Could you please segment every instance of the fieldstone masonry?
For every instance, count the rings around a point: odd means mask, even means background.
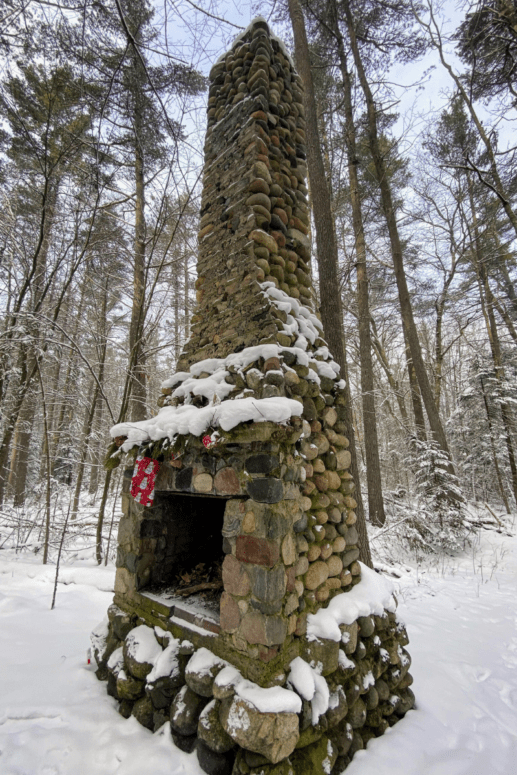
[[[336,599],[356,600],[361,581],[353,483],[344,421],[345,387],[322,337],[311,279],[302,83],[283,47],[261,18],[253,22],[211,71],[200,231],[196,313],[192,319],[192,334],[173,376],[162,388],[160,420],[114,427],[112,433],[124,450],[134,448],[161,461],[153,507],[142,507],[129,496],[132,468],[125,477],[114,600],[106,624],[92,635],[99,678],[106,680],[123,716],[133,715],[152,731],[169,722],[177,745],[186,751],[196,748],[201,768],[215,775],[300,775],[342,772],[355,752],[402,717],[413,705],[406,633],[388,604],[370,604],[370,614],[339,622],[338,639],[314,635],[310,617]],[[219,617],[201,613],[182,601],[167,601],[145,590],[166,582],[180,556],[201,543],[221,554],[223,587]],[[198,418],[179,431],[179,417]],[[270,413],[287,412],[279,421]],[[174,426],[175,433],[156,430]]]

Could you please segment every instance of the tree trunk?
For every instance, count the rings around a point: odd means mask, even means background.
[[[489,432],[492,455],[499,489],[507,514],[510,514],[510,509],[503,483],[503,481],[497,457],[494,435],[488,402],[483,382],[483,378],[480,376],[481,389],[486,413]]]
[[[422,356],[420,344],[414,319],[410,296],[405,273],[402,248],[398,231],[395,208],[393,203],[391,189],[384,157],[379,143],[377,124],[377,110],[364,68],[356,36],[355,28],[348,0],[343,0],[343,6],[351,46],[355,64],[361,86],[367,104],[368,137],[369,145],[374,163],[380,189],[381,201],[388,229],[395,275],[403,324],[410,350],[412,363],[433,436],[450,461],[448,466],[450,473],[455,474],[446,437]]]
[[[79,501],[92,428],[101,389],[104,379],[104,373],[107,348],[107,340],[105,334],[105,329],[107,308],[108,288],[105,284],[100,315],[100,320],[101,338],[99,360],[99,367],[98,376],[94,383],[93,393],[91,403],[85,419],[83,431],[83,440],[80,460],[78,466],[76,484],[71,515],[73,521],[76,517],[79,506]]]
[[[343,82],[343,91],[346,125],[345,123],[351,202],[356,255],[358,322],[360,350],[361,388],[367,482],[369,520],[376,526],[384,525],[386,518],[383,499],[376,416],[370,321],[369,296],[365,239],[357,170],[358,162],[356,146],[356,131],[353,113],[351,84],[342,37],[336,25],[336,31],[338,35],[338,51]]]
[[[411,400],[415,424],[416,436],[419,441],[426,442],[427,438],[425,426],[425,421],[421,395],[412,359],[408,340],[405,335],[405,348],[406,364],[410,388]]]
[[[23,506],[25,502],[29,457],[29,451],[35,412],[35,407],[33,402],[35,398],[32,394],[26,397],[19,415],[16,425],[14,440],[12,447],[11,462],[9,478],[9,485],[14,497],[13,506],[18,507]]]
[[[467,175],[468,188],[472,221],[473,235],[472,245],[479,290],[481,307],[487,331],[493,362],[495,375],[502,392],[505,376],[499,335],[495,317],[492,293],[488,281],[488,277],[481,246],[472,182],[469,175]],[[511,475],[513,495],[517,504],[517,464],[512,436],[512,424],[510,408],[507,402],[501,394],[500,407]]]
[[[140,132],[142,120],[137,105],[135,109],[134,121],[135,129],[135,230],[134,255],[133,297],[129,339],[131,382],[131,395],[130,416],[132,422],[146,419],[146,372],[144,360],[144,313],[145,291],[146,237],[145,202],[144,159],[142,149],[140,145]]]
[[[365,564],[372,565],[360,490],[354,432],[353,431],[348,373],[343,333],[343,321],[339,289],[337,245],[331,207],[330,194],[325,175],[317,121],[316,102],[313,85],[308,45],[303,14],[298,0],[287,0],[294,36],[296,64],[305,87],[304,100],[306,115],[307,156],[315,224],[321,300],[321,315],[325,336],[333,356],[341,368],[341,374],[345,378],[347,387],[347,417],[346,421],[352,459],[351,467],[356,488],[357,514],[358,518],[357,522],[360,541],[361,559]]]

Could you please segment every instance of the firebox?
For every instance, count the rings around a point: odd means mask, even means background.
[[[209,584],[217,582],[216,576],[221,578],[221,568],[224,557],[222,531],[226,499],[217,497],[190,496],[157,491],[153,508],[161,515],[161,519],[144,523],[143,538],[150,536],[155,532],[159,533],[155,556],[155,564],[150,569],[149,586],[156,588],[160,586],[177,587],[183,595],[188,590],[203,583]]]

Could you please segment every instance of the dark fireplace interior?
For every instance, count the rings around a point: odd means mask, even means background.
[[[155,552],[155,562],[151,570],[151,579],[145,590],[161,597],[182,599],[186,605],[204,603],[215,612],[218,607],[223,588],[222,584],[223,540],[222,532],[226,498],[179,494],[167,492],[156,492],[154,506],[161,514],[160,531]]]

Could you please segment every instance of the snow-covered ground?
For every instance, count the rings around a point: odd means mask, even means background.
[[[517,769],[517,537],[483,531],[479,540],[461,557],[427,567],[396,565],[400,617],[408,624],[417,708],[381,738],[370,742],[366,750],[357,754],[346,775],[512,775]],[[166,727],[154,735],[133,720],[122,719],[86,660],[90,630],[102,619],[112,597],[114,567],[98,568],[88,553],[77,553],[72,564],[61,569],[55,609],[50,611],[55,567],[43,567],[38,556],[4,550],[0,552],[0,775],[180,775],[201,775],[195,754],[188,755],[175,748]]]

